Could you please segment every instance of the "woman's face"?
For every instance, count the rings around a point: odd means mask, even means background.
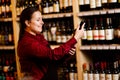
[[[34,35],[39,34],[42,32],[42,27],[44,23],[42,19],[42,16],[40,12],[39,11],[35,11],[37,12],[34,12],[30,21],[28,21],[28,26],[27,24],[26,30],[30,33]]]

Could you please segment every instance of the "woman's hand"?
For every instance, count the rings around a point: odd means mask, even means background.
[[[82,37],[84,34],[84,29],[85,23],[83,23],[83,24],[80,30],[79,31],[80,26],[78,26],[75,32],[74,37],[77,41],[81,38],[82,38]]]
[[[70,49],[69,52],[70,55],[74,55],[76,52],[76,48],[74,47]]]

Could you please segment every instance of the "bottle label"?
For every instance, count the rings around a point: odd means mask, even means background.
[[[88,80],[88,73],[83,73],[83,80]]]
[[[84,31],[84,35],[83,35],[82,39],[87,39],[87,33],[88,32]]]
[[[96,8],[96,0],[90,0],[90,8]]]
[[[108,3],[108,1],[106,0],[102,0],[102,3]]]
[[[93,35],[92,30],[88,30],[87,33],[87,40],[93,40]]]
[[[105,74],[103,73],[104,74],[100,74],[100,80],[105,80]]]
[[[90,4],[90,1],[89,0],[85,0],[85,3],[83,4]]]
[[[48,7],[44,7],[43,9],[43,13],[49,13],[49,8]]]
[[[64,8],[68,7],[68,0],[64,0]]]
[[[93,80],[99,80],[99,74],[94,74],[93,76]]]
[[[109,0],[109,3],[117,2],[117,0]]]
[[[59,4],[55,4],[52,6],[54,6],[53,10],[54,8],[54,12],[59,12]]]
[[[74,80],[74,73],[71,72],[69,75],[70,76],[70,80]]]
[[[101,1],[102,0],[96,0],[96,7],[101,7],[102,6]]]
[[[61,43],[62,40],[60,39],[62,39],[60,35],[57,35],[56,38],[57,38],[56,41],[57,43]]]
[[[10,8],[7,4],[6,6],[6,12],[9,12],[10,10]]]
[[[67,0],[69,1],[68,4],[70,6],[72,6],[72,0]]]
[[[93,80],[93,74],[88,74],[88,80]]]
[[[84,0],[79,0],[79,5],[84,5]]]
[[[60,5],[60,9],[64,8],[63,7],[63,0],[59,0]]]
[[[53,12],[53,6],[51,6],[50,5],[49,10],[50,13]]]
[[[112,75],[110,74],[106,74],[106,80],[112,80]]]
[[[105,40],[105,31],[103,30],[99,30],[99,39],[101,40]]]
[[[5,12],[5,6],[1,6],[2,8],[2,12]]]
[[[62,41],[64,44],[67,40],[67,39],[66,35],[62,35]]]
[[[112,40],[113,38],[113,30],[111,29],[106,29],[105,32],[106,36],[106,40]]]
[[[113,76],[113,80],[119,80],[119,74],[113,74],[112,78]]]
[[[93,30],[93,39],[95,40],[99,40],[99,35],[98,30]]]

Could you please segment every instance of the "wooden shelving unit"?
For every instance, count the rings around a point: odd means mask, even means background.
[[[69,13],[52,14],[47,15],[43,15],[43,19],[57,18],[66,17],[71,17],[72,15],[74,23],[74,28],[76,28],[80,22],[81,20],[81,18],[79,17],[85,16],[96,15],[105,14],[109,14],[120,13],[120,9],[116,9],[102,10],[91,11],[79,12],[78,0],[73,0],[73,12]],[[120,45],[92,45],[88,46],[88,45],[83,46],[81,45],[81,41],[80,39],[76,45],[76,52],[77,68],[78,76],[78,80],[82,80],[82,72],[83,72],[82,68],[82,64],[85,62],[87,62],[87,63],[91,61],[89,57],[85,56],[83,52],[81,51],[84,50],[103,50],[101,49],[110,50],[118,50],[120,49]],[[10,46],[11,49],[13,49],[14,47],[16,55],[17,71],[18,75],[18,80],[21,80],[19,79],[23,76],[22,75],[20,71],[19,56],[18,58],[17,51],[17,45],[19,33],[19,23],[18,25],[19,18],[17,18],[16,13],[16,0],[11,0],[12,8],[12,18],[8,19],[0,19],[1,22],[1,20],[4,21],[8,20],[13,21],[13,28],[14,38],[14,42],[15,46],[13,47],[14,46]],[[51,47],[53,48],[57,47],[56,45],[54,46]],[[7,47],[2,47],[5,48],[9,48]],[[1,45],[0,48],[1,50]]]

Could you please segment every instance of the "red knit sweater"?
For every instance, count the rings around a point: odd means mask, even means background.
[[[77,42],[75,38],[74,37],[68,41],[64,44],[59,46],[58,48],[53,49],[52,50],[49,46],[48,42],[44,39],[43,35],[39,34],[41,35],[35,35],[37,36],[32,35],[27,32],[25,32],[23,37],[22,38],[18,43],[18,54],[21,67],[21,71],[23,72],[27,72],[31,73],[31,74],[34,78],[34,80],[41,80],[47,71],[48,70],[48,66],[49,62],[55,60],[55,61],[60,59],[66,55],[67,55],[69,51],[76,43]]]

